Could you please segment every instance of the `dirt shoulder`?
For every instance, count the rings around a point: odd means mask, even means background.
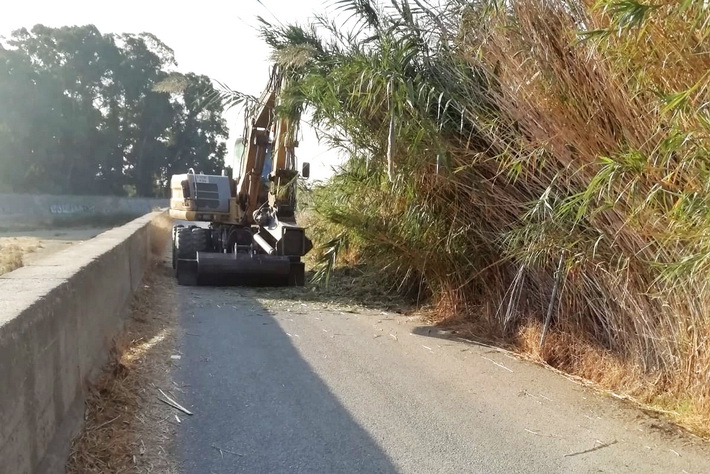
[[[175,427],[186,415],[161,401],[165,397],[160,390],[174,400],[180,398],[180,389],[172,383],[170,375],[176,355],[173,351],[175,342],[175,313],[173,301],[175,285],[167,265],[157,265],[146,278],[143,289],[136,295],[132,305],[132,315],[123,334],[118,338],[109,366],[97,382],[90,387],[84,431],[74,442],[67,468],[68,474],[117,472],[128,473],[178,473],[178,467],[171,453]]]

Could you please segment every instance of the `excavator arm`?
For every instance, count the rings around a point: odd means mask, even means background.
[[[254,214],[269,208],[269,212],[275,213],[282,219],[291,220],[295,211],[295,181],[299,174],[296,168],[295,149],[298,143],[295,137],[298,127],[298,118],[288,118],[276,115],[276,111],[279,104],[282,81],[274,71],[270,85],[262,95],[257,108],[250,120],[245,139],[244,157],[239,174],[240,178],[237,187],[237,193],[245,223],[251,224],[255,223]]]
[[[237,194],[243,217],[243,223],[253,223],[253,213],[260,205],[258,196],[263,195],[263,179],[265,167],[270,167],[269,163],[271,152],[271,128],[275,106],[275,91],[267,89],[260,99],[258,108],[251,118],[246,132],[245,141],[244,155],[239,172],[239,181],[237,185]]]

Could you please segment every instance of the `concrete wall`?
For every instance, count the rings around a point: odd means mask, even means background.
[[[128,198],[109,196],[66,196],[46,195],[0,194],[0,230],[11,230],[36,227],[54,226],[66,224],[99,222],[115,219],[129,219],[144,215],[155,209],[168,206],[168,199]]]
[[[0,276],[0,474],[63,472],[72,437],[77,433],[83,420],[85,382],[97,374],[107,361],[113,338],[122,328],[133,293],[138,289],[151,259],[151,239],[158,239],[150,222],[160,217],[160,213],[151,213],[30,265]]]

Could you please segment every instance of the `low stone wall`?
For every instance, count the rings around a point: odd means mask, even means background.
[[[139,287],[152,258],[151,245],[160,238],[153,223],[162,213],[154,212],[22,268],[0,276],[0,474],[63,472],[72,437],[77,433],[83,421],[86,381],[96,375],[107,361],[113,339],[122,328],[132,296]]]
[[[17,194],[0,194],[0,230],[10,230],[78,224],[103,223],[114,223],[121,220],[126,221],[136,217],[144,215],[156,209],[168,207],[168,199],[129,198],[110,196],[72,196]]]

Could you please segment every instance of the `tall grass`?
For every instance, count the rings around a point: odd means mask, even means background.
[[[509,340],[552,364],[676,413],[684,422],[706,432],[710,415],[710,292],[706,281],[710,263],[710,163],[709,158],[710,104],[710,7],[699,1],[662,2],[553,0],[449,1],[436,8],[423,1],[394,2],[386,7],[366,0],[341,1],[336,15],[350,14],[349,29],[335,28],[331,20],[321,17],[314,27],[269,27],[267,37],[290,84],[288,100],[310,110],[332,144],[352,154],[343,171],[315,195],[316,209],[330,230],[328,262],[333,262],[338,250],[346,247],[390,278],[394,288],[433,300],[442,318],[466,318],[482,335]]]
[[[27,254],[32,252],[41,247],[39,240],[35,238],[27,237],[2,237],[0,240],[0,275],[11,272],[23,266],[23,257]]]

